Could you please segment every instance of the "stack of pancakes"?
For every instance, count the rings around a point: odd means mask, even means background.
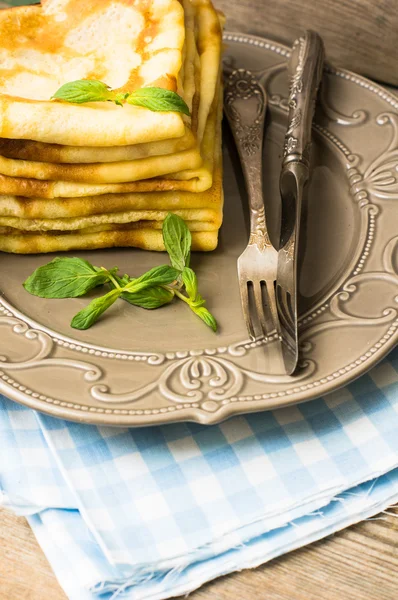
[[[152,250],[164,250],[161,229],[164,218],[170,210],[182,217],[192,232],[192,248],[198,250],[215,249],[222,218],[221,118],[222,104],[220,77],[221,35],[220,16],[208,0],[43,0],[41,4],[1,10],[0,19],[0,251],[23,253],[49,252],[118,246],[134,246]],[[62,85],[80,79],[100,80],[119,92],[130,92],[143,87],[160,87],[177,92],[190,108],[190,117],[178,112],[155,112],[145,108],[126,104],[122,107],[110,102],[74,104],[49,99]]]

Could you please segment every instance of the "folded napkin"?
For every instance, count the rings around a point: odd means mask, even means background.
[[[398,349],[368,374],[326,397],[289,408],[237,417],[216,426],[207,427],[189,423],[134,429],[89,426],[55,419],[20,406],[4,398],[0,398],[0,431],[2,450],[0,461],[1,503],[26,516],[68,596],[73,600],[113,599],[119,596],[135,600],[158,600],[186,593],[215,577],[243,568],[252,567],[370,516],[398,501]]]

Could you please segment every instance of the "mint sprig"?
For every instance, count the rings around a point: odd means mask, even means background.
[[[51,99],[80,104],[90,102],[98,102],[111,101],[120,106],[127,102],[132,105],[140,106],[148,109],[152,111],[169,112],[169,111],[180,112],[189,116],[190,112],[188,107],[183,98],[173,91],[157,87],[145,87],[129,92],[119,92],[112,90],[106,83],[96,80],[77,80],[65,84],[60,87],[51,98]]]
[[[96,287],[108,285],[108,292],[93,300],[72,318],[71,327],[78,329],[88,329],[100,318],[102,314],[120,298],[135,306],[151,310],[169,304],[176,298],[183,300],[201,320],[216,332],[217,324],[215,319],[205,306],[205,301],[199,293],[196,273],[189,267],[191,243],[191,233],[183,220],[176,215],[169,213],[164,221],[162,230],[165,247],[169,255],[171,264],[154,267],[140,276],[133,278],[126,274],[119,276],[117,267],[110,269],[95,266],[85,260],[74,257],[57,257],[49,263],[38,268],[23,284],[24,288],[33,295],[45,298],[72,298],[83,296]]]

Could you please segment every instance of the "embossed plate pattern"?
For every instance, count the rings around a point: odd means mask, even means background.
[[[371,82],[344,70],[326,69],[314,129],[313,156],[314,168],[308,202],[303,215],[300,279],[300,318],[301,362],[295,377],[271,377],[266,375],[267,359],[273,343],[249,342],[242,319],[236,273],[236,260],[247,240],[242,180],[228,129],[224,135],[225,179],[225,218],[218,249],[213,254],[192,256],[204,294],[221,327],[216,336],[181,306],[176,304],[150,313],[119,301],[97,325],[86,332],[76,332],[69,327],[70,319],[88,300],[39,300],[26,293],[20,284],[36,267],[50,260],[48,256],[14,256],[0,253],[0,393],[31,407],[70,420],[128,426],[190,420],[211,424],[237,413],[265,410],[299,402],[325,394],[359,376],[383,357],[397,342],[397,298],[398,105],[398,99]],[[265,80],[269,102],[265,150],[265,182],[271,237],[275,235],[279,173],[287,115],[286,47],[256,37],[226,33],[226,60],[230,67],[243,67],[255,72]],[[160,262],[160,254],[120,249],[82,253],[93,264],[116,265],[133,275]]]

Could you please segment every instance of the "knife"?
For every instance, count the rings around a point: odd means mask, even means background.
[[[288,124],[284,144],[284,153],[280,177],[281,217],[280,239],[277,265],[276,290],[277,309],[279,318],[281,343],[286,372],[291,375],[297,366],[298,356],[297,295],[297,256],[301,210],[310,178],[311,131],[317,94],[322,76],[324,57],[324,48],[322,40],[317,33],[307,30],[304,35],[295,41],[291,53],[288,66],[290,83]]]

